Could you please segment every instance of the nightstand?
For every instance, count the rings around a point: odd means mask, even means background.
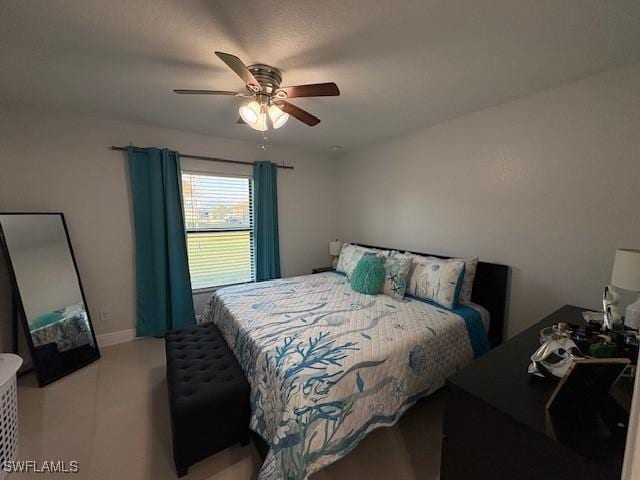
[[[312,270],[312,274],[335,271],[336,270],[332,267],[321,267],[319,268],[313,268]]]
[[[572,306],[564,306],[528,329],[487,353],[446,380],[448,395],[444,418],[441,480],[566,479],[614,480],[620,478],[625,446],[625,432],[619,432],[606,439],[594,438],[588,440],[589,454],[574,445],[555,440],[549,432],[545,414],[546,402],[557,385],[556,381],[534,377],[527,373],[530,356],[539,345],[539,329],[559,323],[585,324],[581,314],[585,309]],[[588,439],[593,432],[586,431],[583,438]],[[580,431],[581,425],[576,425],[576,431]]]

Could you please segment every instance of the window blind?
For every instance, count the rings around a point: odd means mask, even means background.
[[[187,240],[187,249],[192,286],[194,290],[253,281],[255,276],[253,225],[253,202],[252,179],[244,177],[219,176],[193,172],[182,172],[182,189]]]

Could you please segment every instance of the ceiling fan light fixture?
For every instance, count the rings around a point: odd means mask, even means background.
[[[289,118],[289,114],[283,111],[277,106],[273,104],[269,106],[268,113],[272,123],[274,129],[277,129],[281,127],[286,123]]]

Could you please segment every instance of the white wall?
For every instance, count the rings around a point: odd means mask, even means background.
[[[515,334],[565,303],[598,308],[603,286],[609,281],[615,247],[640,247],[640,65],[633,65],[476,113],[400,138],[346,154],[339,162],[340,194],[340,239],[449,255],[478,256],[483,260],[507,264],[512,268],[509,335]]]
[[[130,141],[139,146],[167,146],[182,152],[249,161],[266,159],[295,166],[295,170],[279,170],[279,189],[280,241],[283,276],[308,273],[314,267],[328,264],[328,241],[336,236],[336,214],[337,208],[334,177],[334,162],[322,153],[272,145],[263,153],[258,144],[200,135],[178,131],[82,116],[24,109],[1,108],[0,116],[0,211],[60,211],[65,213],[90,311],[98,334],[133,328],[135,315],[134,294],[133,232],[127,172],[124,153],[108,150],[109,145],[127,145]],[[108,311],[110,319],[104,323],[99,320],[100,309]],[[203,168],[214,168],[208,161]]]

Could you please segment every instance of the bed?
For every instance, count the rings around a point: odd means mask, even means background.
[[[34,347],[40,347],[49,344],[55,344],[58,351],[63,352],[86,345],[94,346],[93,334],[92,334],[84,304],[81,303],[67,306],[39,316],[30,323],[30,332]]]
[[[272,480],[286,478],[303,479],[347,454],[373,429],[394,424],[415,402],[442,387],[447,377],[490,348],[490,333],[501,327],[490,308],[482,303],[463,305],[451,311],[415,298],[396,299],[385,295],[368,296],[354,292],[343,275],[333,272],[302,276],[223,288],[213,294],[206,308],[202,321],[213,321],[220,329],[251,384],[251,427],[270,447],[258,478]],[[480,274],[479,282],[489,280],[495,272]],[[500,296],[503,302],[507,283]]]

